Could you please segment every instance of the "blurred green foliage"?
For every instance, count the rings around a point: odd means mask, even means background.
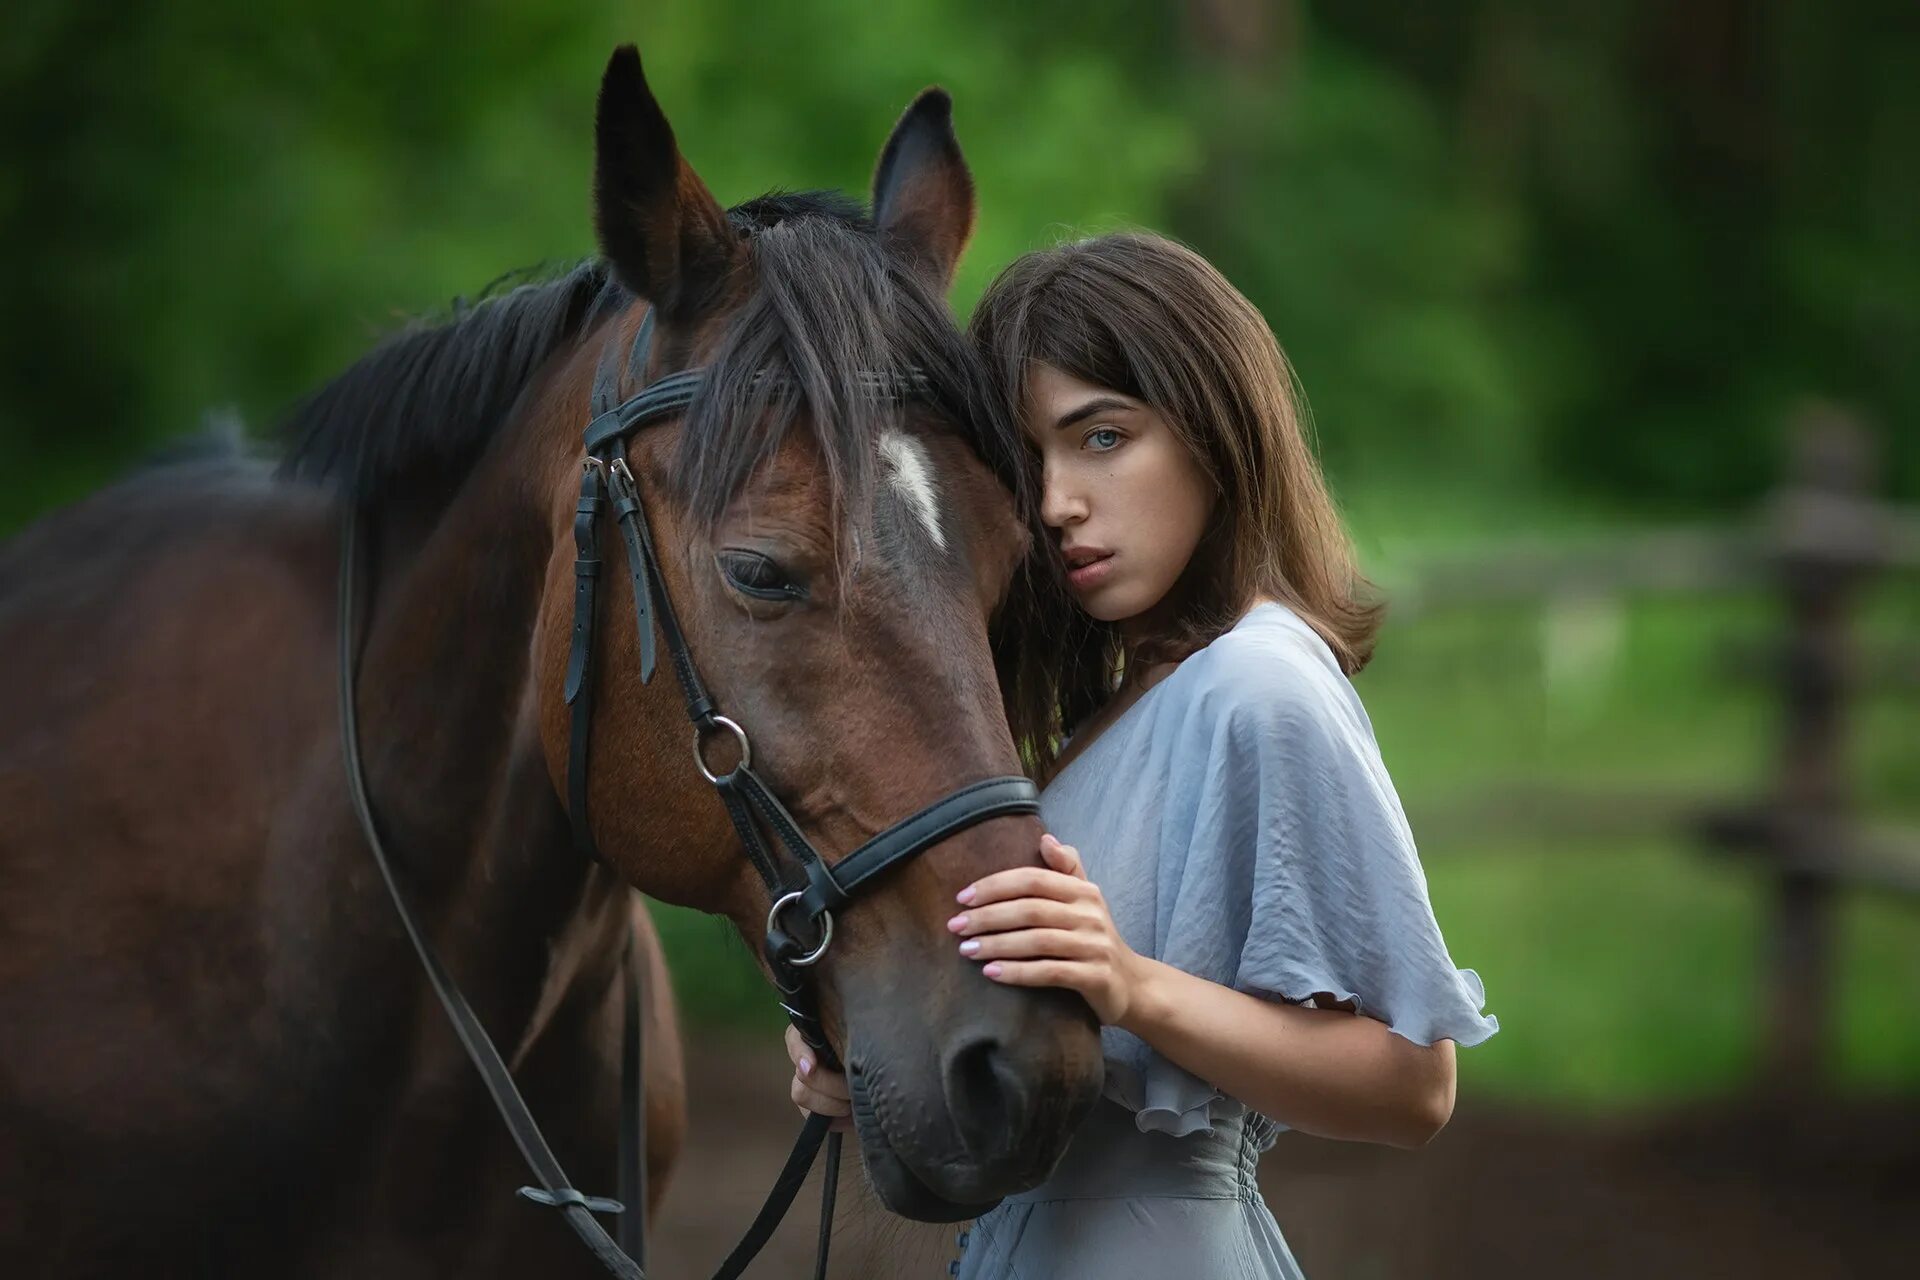
[[[190,0],[159,6],[18,0],[0,56],[0,246],[7,284],[0,306],[0,531],[102,481],[130,452],[195,429],[206,411],[230,406],[260,425],[407,315],[440,307],[510,269],[592,252],[587,200],[593,90],[610,47],[636,39],[687,155],[725,202],[777,187],[863,187],[892,118],[926,83],[946,84],[981,193],[981,225],[955,295],[963,312],[993,272],[1025,248],[1087,230],[1142,223],[1188,238],[1264,308],[1302,375],[1338,488],[1361,499],[1384,486],[1498,507],[1523,490],[1640,509],[1723,508],[1751,497],[1771,475],[1781,416],[1803,394],[1857,403],[1891,431],[1895,488],[1920,490],[1920,361],[1920,169],[1909,156],[1920,119],[1919,32],[1912,7],[1892,2],[1540,6],[1481,0],[1390,7],[1235,0],[1073,5],[987,0],[524,4],[495,1],[326,5]]]

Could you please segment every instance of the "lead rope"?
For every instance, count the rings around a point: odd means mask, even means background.
[[[646,1156],[647,1121],[644,1102],[644,1057],[645,977],[640,965],[638,932],[629,920],[622,968],[626,986],[623,1015],[620,1121],[616,1189],[625,1208],[618,1219],[616,1237],[620,1248],[642,1269],[646,1264],[645,1216],[648,1206]]]
[[[461,1043],[539,1185],[519,1188],[520,1197],[557,1210],[607,1272],[623,1280],[648,1280],[643,1268],[645,1193],[641,1039],[644,1010],[637,951],[630,932],[626,964],[629,986],[622,1056],[622,1124],[622,1201],[586,1195],[574,1188],[540,1130],[495,1045],[440,962],[418,920],[380,836],[367,791],[359,741],[356,699],[359,506],[349,497],[341,503],[339,603],[339,695],[343,755],[352,803],[366,840],[412,946]],[[764,1246],[796,1196],[827,1134],[830,1118],[814,1114],[806,1121],[781,1173],[750,1228],[716,1273],[715,1280],[736,1280]],[[817,1280],[823,1280],[838,1169],[839,1134],[831,1134],[827,1181],[823,1189],[823,1234],[817,1251]],[[631,1253],[612,1240],[592,1215],[620,1214],[622,1239],[633,1246]]]
[[[340,540],[341,564],[339,584],[339,691],[343,754],[352,802],[367,841],[409,939],[457,1035],[540,1186],[521,1188],[521,1196],[557,1209],[576,1234],[608,1271],[622,1280],[647,1280],[641,1266],[621,1250],[593,1217],[594,1213],[621,1213],[623,1205],[616,1201],[586,1195],[574,1188],[536,1124],[496,1047],[437,957],[419,923],[382,842],[367,793],[358,737],[355,671],[358,645],[355,625],[358,504],[350,497],[343,499]]]

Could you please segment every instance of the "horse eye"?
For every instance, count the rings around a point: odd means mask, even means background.
[[[801,598],[805,593],[774,560],[758,552],[729,551],[719,554],[718,559],[723,576],[732,588],[746,595],[763,600],[784,601]]]

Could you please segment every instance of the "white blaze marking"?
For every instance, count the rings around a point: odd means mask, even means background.
[[[928,454],[920,442],[899,431],[889,431],[882,434],[879,445],[882,456],[889,466],[893,486],[903,500],[916,514],[938,549],[945,551],[946,543],[941,525]]]

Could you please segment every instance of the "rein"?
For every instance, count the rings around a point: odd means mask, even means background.
[[[808,970],[825,956],[833,940],[833,912],[845,910],[876,877],[965,829],[996,817],[1038,813],[1038,792],[1025,776],[994,777],[967,785],[890,827],[830,865],[753,768],[747,730],[720,713],[702,682],[661,574],[641,494],[625,456],[629,436],[688,407],[705,379],[702,369],[685,370],[645,384],[655,317],[650,308],[623,363],[615,343],[605,346],[596,370],[574,529],[576,549],[574,615],[564,693],[571,712],[567,799],[575,848],[600,862],[587,817],[600,516],[610,500],[623,544],[636,618],[642,682],[649,682],[656,666],[655,628],[664,636],[693,731],[694,763],[716,791],[771,899],[762,951],[785,1012],[824,1067],[841,1065],[825,1034]],[[587,1195],[573,1187],[527,1108],[499,1052],[431,948],[379,836],[366,785],[355,707],[360,506],[343,502],[340,539],[339,624],[340,714],[346,770],[354,809],[404,928],[446,1013],[536,1180],[517,1194],[556,1210],[610,1273],[625,1280],[645,1280],[645,1131],[641,1045],[644,994],[635,939],[630,930],[624,954],[619,1200]],[[810,1114],[760,1212],[715,1275],[715,1280],[736,1280],[781,1222],[824,1143],[827,1150],[815,1275],[825,1279],[843,1134],[828,1134],[829,1117]],[[923,374],[862,373],[860,391],[879,398],[908,399],[929,393]],[[734,739],[740,759],[720,775],[709,767],[705,745],[722,732]],[[618,1244],[600,1225],[594,1214],[618,1215]],[[618,398],[623,375],[642,389],[624,401]],[[768,843],[762,827],[772,832],[784,859]],[[804,935],[789,931],[795,916],[804,922]]]

